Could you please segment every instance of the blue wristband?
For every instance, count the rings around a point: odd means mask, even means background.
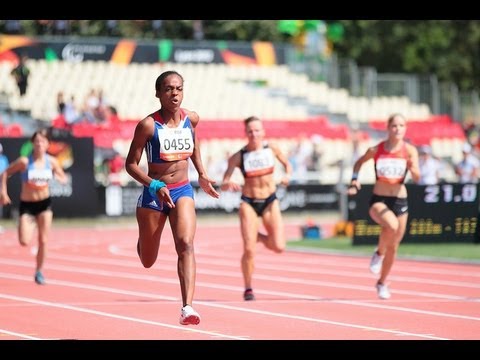
[[[151,196],[156,198],[158,190],[159,190],[167,185],[163,182],[159,180],[153,179],[150,184],[149,187],[149,192]]]

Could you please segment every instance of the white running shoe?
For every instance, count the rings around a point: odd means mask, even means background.
[[[185,305],[181,310],[181,314],[179,322],[183,325],[198,325],[200,322],[200,317],[198,313],[189,305]]]
[[[390,298],[391,296],[391,294],[387,286],[388,285],[377,283],[376,285],[377,293],[379,298],[385,300]]]
[[[371,259],[370,266],[370,271],[375,274],[379,274],[381,270],[384,257],[385,256],[378,255],[377,250],[376,250],[373,255]]]

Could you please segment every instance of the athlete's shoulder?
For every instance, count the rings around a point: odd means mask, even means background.
[[[158,110],[151,113],[144,117],[141,121],[161,121],[162,119],[161,115],[159,110]]]
[[[277,139],[270,139],[266,140],[266,138],[263,143],[265,147],[276,148],[280,148],[281,142]]]
[[[30,160],[30,156],[21,156],[17,158],[15,162],[17,163],[24,164],[28,164]]]
[[[406,141],[405,140],[404,144],[406,148],[410,150],[410,149],[414,150],[413,149],[417,150],[417,147],[414,145]]]
[[[410,143],[406,142],[405,143],[405,147],[408,153],[411,154],[416,154],[414,153],[418,154],[418,152],[417,147]]]
[[[54,156],[49,154],[46,154],[46,156],[48,160],[51,165],[55,165],[59,164],[57,157]]]
[[[383,148],[384,141],[383,141],[371,146],[367,149],[367,152],[376,154],[378,150]]]
[[[143,132],[144,131],[150,132],[151,131],[153,133],[155,118],[154,120],[153,114],[151,114],[147,116],[139,121],[138,122],[136,126],[136,129]]]
[[[190,120],[193,125],[196,126],[200,119],[199,120],[199,115],[194,111],[183,108],[181,109]]]
[[[382,147],[386,144],[387,140],[383,140],[379,142],[376,144],[376,146],[377,148]]]
[[[230,156],[228,160],[230,164],[232,164],[235,166],[239,166],[240,164],[243,152],[243,148],[241,148]]]
[[[29,161],[29,157],[27,156],[20,156],[12,162],[9,166],[10,170],[11,168],[12,173],[14,173],[18,171],[22,171],[26,169],[28,167]]]
[[[150,114],[142,119],[137,123],[137,127],[142,127],[149,126],[153,124],[155,120],[152,114]]]

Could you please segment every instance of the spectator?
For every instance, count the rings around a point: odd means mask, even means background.
[[[442,166],[440,161],[437,158],[433,157],[431,147],[427,145],[419,147],[419,157],[420,179],[418,184],[423,185],[435,185],[439,183],[441,178],[440,175]]]
[[[107,20],[106,27],[107,25],[107,32],[108,36],[115,37],[119,36],[118,21],[116,20]]]
[[[0,174],[4,172],[8,167],[9,165],[9,161],[7,157],[3,152],[3,147],[1,143],[0,144]],[[0,205],[0,219],[3,218],[3,207],[4,206]],[[4,227],[0,226],[0,233],[3,232],[3,228]]]
[[[69,34],[70,32],[70,25],[69,20],[54,20],[54,27],[53,32],[54,30],[54,35],[58,35],[65,36]]]
[[[7,157],[3,152],[3,147],[1,143],[0,144],[0,173],[1,173],[8,167],[9,163],[9,161]]]
[[[8,34],[21,34],[23,31],[22,25],[20,21],[21,20],[5,20],[5,32]]]
[[[108,175],[109,184],[114,185],[121,185],[121,172],[122,172],[124,168],[125,160],[118,152],[115,152],[114,156],[109,160],[108,165],[109,174]]]
[[[64,112],[65,106],[64,93],[61,91],[60,90],[57,94],[57,110],[58,114],[63,114]]]
[[[203,24],[202,20],[193,20],[193,36],[194,40],[200,41],[204,40],[204,37]]]
[[[26,64],[27,59],[27,55],[23,55],[20,59],[18,65],[11,71],[11,75],[14,76],[16,82],[21,96],[25,95],[27,90],[28,82],[28,78],[30,74],[30,71]]]
[[[152,20],[152,23],[151,23],[153,31],[154,37],[157,38],[161,37],[162,31],[163,21],[161,20]]]
[[[75,124],[84,120],[84,118],[83,114],[78,111],[75,103],[75,99],[74,95],[71,95],[70,100],[65,103],[64,106],[63,114],[65,118],[66,124],[70,127],[74,124]]]
[[[480,165],[479,161],[472,153],[472,147],[469,143],[465,143],[462,148],[463,158],[459,163],[455,165],[455,172],[458,177],[458,181],[461,183],[478,183],[478,177],[480,173]]]

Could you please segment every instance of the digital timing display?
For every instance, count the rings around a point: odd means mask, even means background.
[[[409,217],[403,242],[472,242],[476,241],[479,206],[479,201],[478,197],[479,185],[475,184],[444,183],[437,185],[421,185],[407,184],[408,195]],[[354,225],[354,244],[373,244],[377,243],[380,227],[368,215],[369,202],[372,193],[373,185],[364,185],[357,195],[348,197],[348,218]]]

